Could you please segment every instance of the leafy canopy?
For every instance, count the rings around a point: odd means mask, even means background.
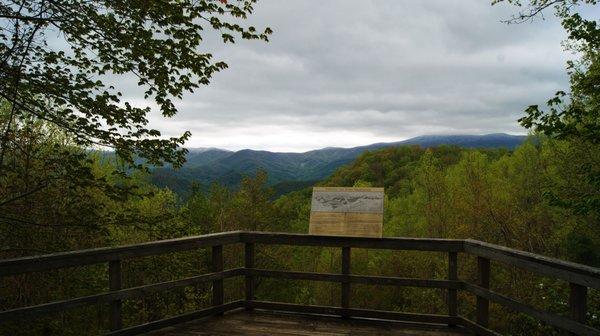
[[[496,0],[492,3],[506,2],[519,6],[523,10],[505,22],[510,23],[519,23],[533,20],[543,15],[545,9],[552,7],[568,35],[565,45],[577,58],[568,62],[567,67],[570,77],[570,88],[568,92],[560,91],[547,101],[546,109],[534,104],[525,109],[525,116],[518,120],[525,127],[553,138],[567,140],[570,144],[571,150],[580,153],[571,160],[570,170],[587,186],[583,188],[571,186],[565,188],[562,197],[555,193],[547,193],[553,202],[562,205],[575,211],[600,218],[600,160],[598,154],[600,150],[600,28],[598,20],[585,16],[585,7],[597,5],[598,0],[531,0],[523,2],[518,0]]]
[[[179,147],[190,136],[189,132],[165,140],[159,130],[148,128],[148,115],[151,107],[137,107],[122,99],[122,94],[108,80],[128,75],[137,77],[137,84],[145,89],[145,98],[153,100],[165,117],[172,117],[177,111],[172,99],[181,98],[184,92],[192,92],[201,85],[208,85],[214,73],[227,68],[227,63],[214,60],[212,54],[201,50],[206,29],[219,35],[225,43],[233,43],[236,38],[268,40],[271,29],[267,28],[260,32],[254,27],[245,27],[239,24],[250,15],[257,0],[236,1],[216,0],[169,0],[159,1],[137,0],[86,1],[76,0],[8,0],[0,2],[0,97],[13,105],[2,132],[2,150],[0,168],[12,123],[27,115],[52,123],[71,135],[77,145],[86,147],[97,145],[113,148],[118,155],[132,165],[136,156],[144,159],[150,164],[171,163],[177,166],[184,162],[185,150]],[[63,41],[56,42],[56,35]]]
[[[536,130],[549,136],[564,139],[576,139],[580,141],[587,141],[593,144],[600,144],[600,94],[598,88],[600,84],[600,28],[596,20],[586,18],[582,9],[586,6],[597,5],[598,0],[531,0],[527,1],[513,0],[494,0],[492,4],[504,2],[512,4],[523,9],[504,22],[509,23],[521,23],[534,20],[535,18],[542,17],[545,9],[554,9],[555,14],[560,20],[568,35],[565,45],[567,49],[575,52],[581,58],[567,62],[568,68],[571,80],[570,92],[560,91],[552,98],[547,101],[546,111],[537,105],[530,105],[526,110],[526,115],[518,121],[525,127]]]

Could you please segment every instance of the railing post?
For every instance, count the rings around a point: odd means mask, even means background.
[[[212,272],[219,272],[223,271],[223,245],[217,245],[212,247]],[[213,280],[212,285],[212,295],[213,293],[212,304],[214,306],[219,306],[223,304],[224,300],[223,283],[223,279],[219,279],[217,280]]]
[[[477,324],[487,328],[489,324],[489,300],[483,297],[477,296],[476,303],[477,306],[476,313]],[[490,279],[490,259],[482,257],[478,257],[478,285],[483,288],[489,289]]]
[[[457,252],[449,252],[448,257],[448,280],[454,281],[458,280],[458,269]],[[448,289],[448,315],[455,318],[458,314],[457,289]],[[455,326],[455,323],[450,323],[449,326]]]
[[[254,243],[245,243],[245,269],[254,269]],[[254,278],[250,275],[245,275],[245,299],[247,303],[254,300]],[[246,309],[250,310],[252,309],[247,307]]]
[[[570,283],[570,290],[569,303],[571,314],[571,318],[576,321],[580,323],[585,324],[586,320],[587,300],[587,287],[574,283]]]
[[[349,275],[351,270],[351,247],[342,247],[342,263],[341,267],[343,275]],[[343,281],[341,284],[341,309],[348,309],[350,305],[350,294],[351,286],[349,281]],[[348,317],[349,315],[342,310],[342,317]]]
[[[122,329],[122,300],[115,300],[110,302],[109,313],[109,330],[114,331]],[[109,290],[112,291],[120,290],[122,286],[121,260],[110,260],[109,263]]]

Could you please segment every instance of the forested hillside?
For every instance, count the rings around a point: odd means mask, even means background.
[[[500,148],[513,149],[524,141],[525,136],[502,134],[488,134],[484,135],[433,135],[421,136],[397,142],[387,143],[380,143],[350,148],[337,148],[331,147],[300,153],[286,153],[250,150],[242,150],[234,152],[212,148],[204,149],[189,149],[184,166],[176,170],[171,167],[154,168],[151,176],[153,183],[161,187],[167,187],[185,198],[189,197],[192,185],[198,185],[205,190],[214,182],[234,189],[239,187],[244,176],[253,175],[262,170],[268,173],[268,185],[273,186],[276,196],[310,185],[329,176],[338,168],[351,162],[364,152],[387,148],[409,145],[417,145],[425,148],[443,145],[455,145],[464,148]]]
[[[528,142],[518,147],[514,152],[502,149],[490,150],[467,150],[451,146],[423,149],[419,147],[407,147],[393,148],[367,153],[347,167],[341,168],[321,184],[327,186],[372,186],[385,187],[387,199],[384,232],[389,236],[437,237],[450,238],[475,238],[498,244],[570,259],[574,261],[596,266],[600,265],[600,233],[596,226],[597,214],[578,215],[558,199],[584,197],[591,187],[574,174],[571,169],[580,161],[595,160],[599,158],[581,157],[582,148],[577,144],[546,140],[539,144]],[[305,204],[309,202],[308,193],[303,192],[282,197],[277,203],[284,203],[289,199],[300,200],[303,195]]]

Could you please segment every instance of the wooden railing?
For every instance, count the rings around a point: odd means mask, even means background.
[[[93,249],[6,260],[0,260],[0,277],[77,266],[105,263],[109,265],[109,291],[105,293],[0,312],[0,323],[10,320],[43,315],[77,307],[102,303],[109,305],[109,317],[110,335],[132,335],[199,318],[219,314],[239,308],[272,310],[313,314],[322,314],[358,318],[368,318],[440,324],[465,328],[479,335],[499,335],[489,328],[489,305],[491,301],[577,335],[600,335],[600,331],[585,324],[588,288],[600,289],[600,269],[585,266],[473,240],[402,238],[368,238],[306,235],[298,234],[247,232],[229,232],[223,233],[169,240],[119,247]],[[540,310],[490,290],[491,260],[532,271],[552,278],[564,280],[570,284],[570,317]],[[448,253],[448,278],[443,280],[357,275],[351,273],[351,248],[429,251]],[[121,264],[123,260],[199,248],[212,248],[212,273],[171,281],[122,289]],[[121,307],[124,300],[174,288],[193,285],[204,282],[212,282],[212,307],[205,309],[140,325],[123,328]],[[447,314],[420,314],[351,308],[351,284],[360,284],[436,288],[447,290]],[[341,270],[340,274],[268,270],[255,268],[255,244],[333,247],[341,248]],[[254,299],[255,277],[337,282],[341,285],[340,306],[320,306],[261,301]],[[241,268],[223,270],[223,245],[245,244],[245,265]],[[458,278],[458,252],[477,256],[477,284],[470,283]],[[241,276],[245,278],[245,300],[224,303],[223,279]],[[460,290],[470,292],[476,296],[476,320],[472,321],[459,314],[457,294]]]

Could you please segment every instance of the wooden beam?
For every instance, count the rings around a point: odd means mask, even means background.
[[[110,302],[109,313],[109,329],[112,331],[122,329],[122,299],[116,299]],[[114,260],[109,262],[109,291],[117,291],[121,289],[122,283],[121,260]]]
[[[575,321],[584,324],[586,323],[587,301],[587,288],[578,284],[570,283],[570,290],[569,303],[571,314],[571,318]]]
[[[479,287],[487,289],[489,288],[490,278],[490,260],[486,258],[482,257],[477,257],[477,278]],[[485,297],[478,295],[476,299],[476,320],[479,325],[485,328],[487,328],[489,324],[489,300]]]
[[[459,316],[459,323],[456,323],[459,325],[473,332],[477,335],[488,336],[502,336],[502,335],[494,331],[487,328],[483,327],[472,321],[462,316]]]
[[[198,248],[237,243],[240,242],[240,232],[228,232],[221,233],[166,240],[116,247],[111,247],[65,252],[11,259],[4,260],[0,260],[0,276],[4,276],[55,269],[93,264],[127,259],[194,249]]]
[[[448,257],[448,280],[453,281],[458,281],[458,269],[457,252],[449,252]],[[448,289],[448,316],[458,316],[458,308],[457,289]]]
[[[453,239],[436,239],[414,238],[381,238],[359,237],[329,236],[325,236],[298,234],[261,232],[241,232],[241,238],[242,242],[250,242],[264,244],[291,245],[298,246],[312,246],[345,247],[377,249],[412,250],[454,252],[459,252],[463,251],[463,240]]]
[[[426,314],[421,314],[397,312],[349,308],[345,308],[326,306],[302,305],[296,304],[282,303],[263,301],[254,301],[252,302],[246,302],[246,306],[256,309],[260,309],[276,311],[301,313],[304,314],[314,314],[339,316],[343,313],[351,317],[367,318],[383,320],[429,323],[440,324],[446,324],[453,323],[458,324],[459,318],[444,315]]]
[[[546,311],[542,311],[490,290],[473,284],[465,284],[465,290],[466,290],[476,295],[499,304],[511,310],[522,313],[546,323],[547,324],[572,332],[578,335],[600,335],[600,331],[585,325],[570,318]]]
[[[169,290],[175,288],[193,285],[217,279],[225,279],[246,274],[242,268],[238,268],[216,273],[212,273],[171,281],[122,289],[118,291],[104,293],[88,296],[42,304],[34,306],[24,307],[0,312],[0,321],[13,320],[28,317],[44,316],[55,312],[62,311],[78,307],[86,306],[101,303],[109,303],[115,300],[120,300],[145,296],[151,293]]]
[[[529,270],[540,274],[574,283],[591,288],[600,289],[600,268],[596,268],[540,255],[474,240],[467,239],[464,243],[465,252],[477,256],[483,257],[510,265]]]
[[[217,279],[212,281],[212,306],[219,306],[223,304],[224,300],[224,296],[223,279]],[[219,272],[223,271],[223,245],[217,245],[212,247],[212,272]]]
[[[357,283],[371,285],[397,286],[410,287],[436,288],[453,289],[461,289],[465,286],[462,281],[439,280],[407,278],[375,276],[349,275],[325,273],[304,272],[271,270],[263,269],[245,269],[244,272],[253,276],[299,280],[307,280],[333,282],[344,282]]]
[[[245,269],[254,269],[255,247],[254,243],[245,243]],[[245,280],[245,300],[250,301],[254,300],[254,277],[246,271]]]
[[[241,308],[244,306],[244,301],[240,300],[204,309],[189,313],[163,319],[124,329],[106,334],[112,336],[120,336],[139,335],[154,330],[160,329],[182,323],[210,316],[215,315],[220,315],[229,311]]]
[[[342,275],[350,275],[351,269],[351,247],[342,247],[341,267],[341,271]],[[341,307],[344,309],[348,309],[350,306],[351,284],[349,280],[341,281]],[[342,317],[349,317],[347,316],[342,309]]]

